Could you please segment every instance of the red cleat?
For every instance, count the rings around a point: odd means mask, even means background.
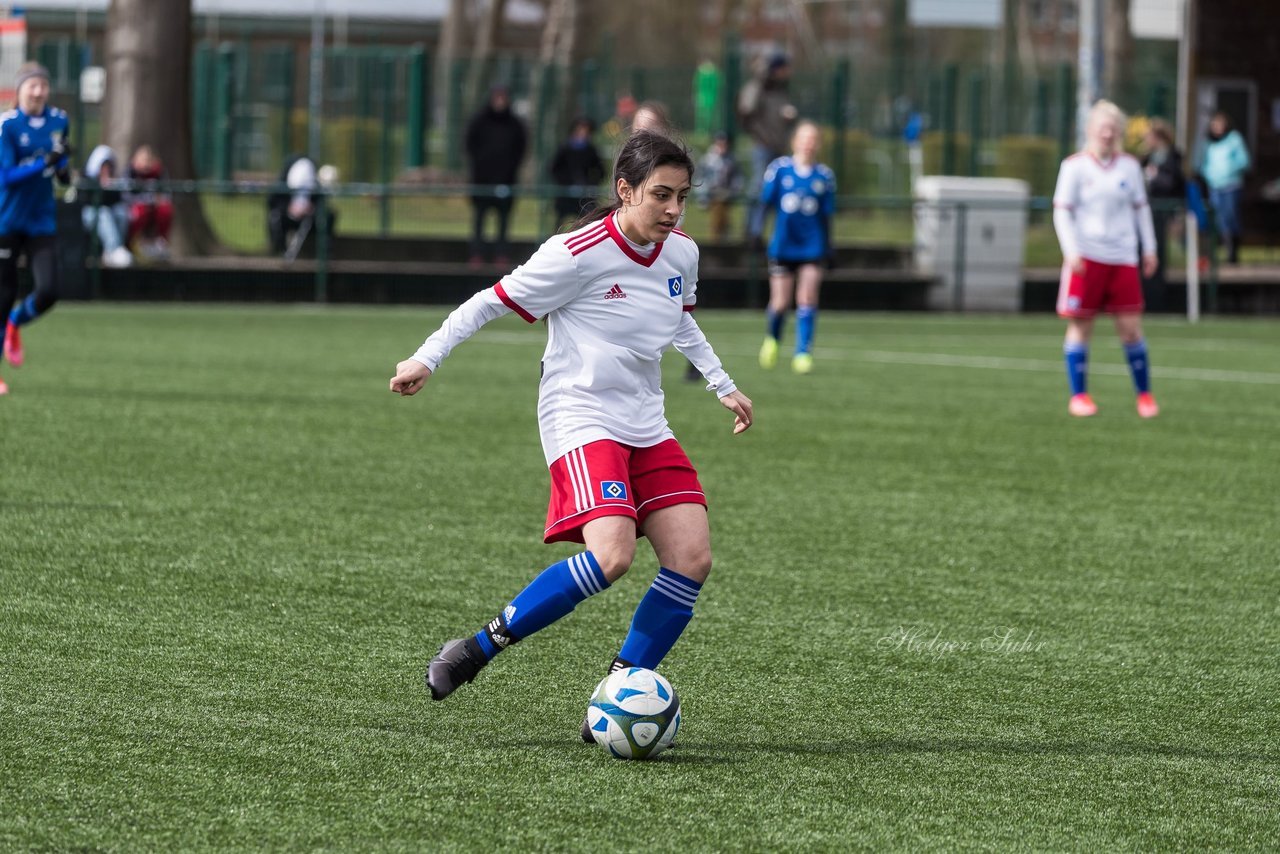
[[[1138,395],[1136,401],[1137,411],[1140,417],[1146,419],[1156,417],[1159,413],[1159,407],[1151,392],[1143,392]]]
[[[1071,396],[1068,409],[1071,416],[1084,417],[1094,416],[1097,412],[1097,406],[1087,392]]]
[[[4,359],[15,367],[22,366],[24,359],[24,353],[19,328],[11,322],[7,322],[3,348]]]

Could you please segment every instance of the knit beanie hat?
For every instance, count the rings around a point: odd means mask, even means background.
[[[50,78],[48,70],[38,62],[31,61],[22,64],[19,68],[16,79],[15,86],[15,90],[20,89],[24,82],[30,79],[37,77],[43,78],[47,83]]]

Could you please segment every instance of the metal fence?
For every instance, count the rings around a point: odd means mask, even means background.
[[[728,33],[713,72],[713,97],[695,97],[696,66],[652,68],[615,63],[610,45],[602,45],[599,56],[569,70],[538,66],[523,55],[497,56],[480,68],[465,58],[440,71],[427,47],[330,46],[324,50],[319,160],[337,165],[345,181],[395,183],[429,168],[432,176],[459,174],[463,166],[462,133],[476,106],[466,95],[498,79],[510,85],[517,109],[531,125],[533,143],[524,178],[533,185],[545,180],[546,163],[573,115],[586,114],[603,127],[597,141],[609,150],[619,130],[611,125],[621,96],[662,101],[695,149],[705,145],[711,131],[737,131],[734,101],[751,65],[735,34]],[[1061,158],[1075,147],[1075,82],[1071,66],[1063,65],[1007,77],[988,64],[939,64],[917,56],[906,67],[867,67],[845,56],[820,69],[798,69],[790,90],[801,114],[823,125],[829,142],[826,157],[848,193],[901,194],[908,189],[894,146],[910,113],[923,117],[926,169],[937,174],[1010,176],[1027,179],[1038,192],[1046,192]],[[306,150],[310,123],[308,53],[297,43],[241,40],[198,41],[192,57],[193,156],[199,177],[226,181],[245,176],[274,177],[288,153]],[[96,60],[88,44],[62,38],[37,43],[34,54],[52,71],[53,101],[71,112],[73,143],[86,152],[100,139],[99,106],[78,101],[79,70]],[[1173,99],[1167,79],[1153,72],[1134,83],[1125,108],[1138,114],[1168,113]]]

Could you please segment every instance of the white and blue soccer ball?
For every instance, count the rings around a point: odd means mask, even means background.
[[[614,757],[628,759],[646,759],[655,757],[669,747],[677,734],[681,722],[680,701],[673,687],[663,676],[649,669],[631,666],[612,673],[599,683],[588,707],[588,721],[594,740]]]

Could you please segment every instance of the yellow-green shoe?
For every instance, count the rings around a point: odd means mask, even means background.
[[[777,339],[770,337],[766,337],[761,347],[759,354],[759,363],[761,367],[767,370],[774,368],[777,364],[779,347]]]
[[[795,374],[807,374],[813,371],[813,357],[807,353],[799,353],[794,356],[792,363],[792,369]]]

